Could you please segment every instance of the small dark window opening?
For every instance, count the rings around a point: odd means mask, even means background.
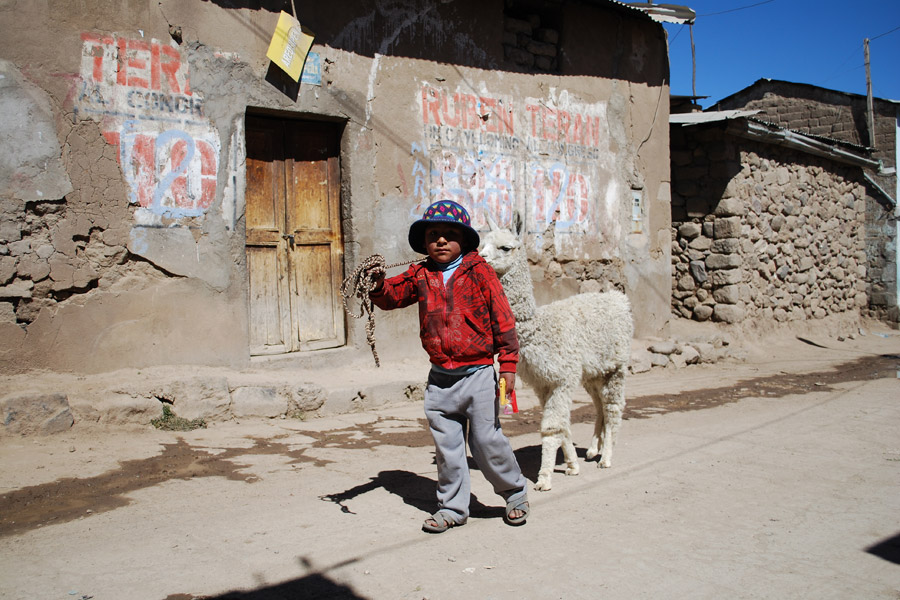
[[[523,70],[534,72],[559,73],[561,14],[559,2],[532,0],[508,0],[504,12],[504,34],[503,38],[504,54],[506,61]]]

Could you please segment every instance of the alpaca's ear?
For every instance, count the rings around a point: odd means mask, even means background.
[[[500,229],[497,224],[490,215],[485,212],[486,216],[490,229],[492,232],[496,231]]]
[[[521,237],[524,230],[524,226],[522,216],[518,210],[513,210],[512,228],[513,232],[517,237]]]

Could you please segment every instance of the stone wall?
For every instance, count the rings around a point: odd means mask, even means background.
[[[556,72],[558,68],[559,33],[555,28],[543,27],[540,15],[530,14],[520,18],[505,16],[504,23],[503,46],[506,59],[524,68],[547,72]]]
[[[897,166],[898,147],[897,128],[900,106],[895,102],[874,98],[873,103],[874,136],[870,136],[867,123],[867,100],[865,96],[835,91],[804,84],[781,81],[761,80],[716,104],[716,110],[741,109],[762,111],[755,118],[798,132],[823,137],[858,146],[871,147],[870,158],[880,161],[887,173],[880,175],[877,169],[869,169],[867,174],[896,202],[900,188],[897,174],[888,172]],[[869,304],[866,310],[870,316],[895,323],[900,322],[897,293],[897,241],[896,210],[880,191],[867,184],[866,250],[868,257],[868,284]]]
[[[900,312],[897,300],[897,219],[893,208],[889,206],[875,194],[869,194],[866,199],[866,248],[868,271],[867,275],[869,302],[867,309],[868,315],[877,319],[894,323],[900,322]]]
[[[771,145],[741,140],[725,135],[721,126],[673,128],[672,176],[673,180],[673,311],[686,318],[734,323],[753,320],[797,321],[858,312],[867,305],[866,281],[865,192],[858,170]]]

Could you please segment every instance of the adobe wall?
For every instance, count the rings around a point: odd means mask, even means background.
[[[814,320],[832,316],[857,318],[868,304],[865,207],[866,195],[858,170],[778,147],[726,136],[719,126],[685,128],[673,127],[673,216],[672,249],[674,272],[673,311],[687,318],[732,323],[758,323]]]
[[[874,143],[869,138],[867,119],[867,103],[865,97],[797,84],[773,81],[748,88],[729,97],[718,103],[716,109],[735,109],[758,110],[762,113],[754,117],[784,128],[816,136],[821,136],[861,146],[874,148],[871,158],[882,161],[884,167],[896,167],[896,162],[898,106],[892,103],[873,98]],[[879,184],[892,192],[896,187],[896,178],[879,178]]]
[[[450,197],[471,209],[476,227],[487,229],[487,215],[505,225],[516,210],[525,215],[539,298],[547,300],[583,290],[619,286],[632,296],[640,335],[661,334],[668,324],[670,279],[667,97],[665,43],[660,26],[628,16],[628,12],[565,3],[540,27],[528,14],[504,16],[504,2],[442,4],[423,11],[414,3],[378,7],[366,1],[344,6],[340,16],[330,7],[306,6],[300,20],[315,32],[319,81],[291,86],[264,57],[278,13],[234,7],[232,2],[181,0],[109,2],[87,0],[47,13],[34,3],[0,9],[0,98],[10,109],[0,130],[1,153],[8,158],[0,170],[0,372],[46,369],[88,373],[155,365],[245,366],[249,364],[247,280],[244,228],[244,116],[249,109],[289,117],[326,119],[342,124],[341,163],[346,273],[369,254],[382,253],[391,262],[414,258],[406,243],[406,228],[431,200]],[[573,58],[546,65],[553,73],[539,75],[512,60],[504,24],[524,22],[546,41],[557,31],[556,54]],[[420,356],[415,310],[377,316],[381,358]],[[348,320],[348,345],[343,351],[296,355],[297,364],[371,359],[361,321]],[[617,41],[617,51],[588,61],[591,37]],[[578,27],[584,21],[598,24],[589,35]]]

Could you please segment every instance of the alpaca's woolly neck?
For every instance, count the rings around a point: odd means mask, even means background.
[[[537,309],[533,289],[533,284],[524,250],[522,250],[520,255],[509,270],[500,278],[511,307],[513,313],[518,324],[524,324],[534,318]]]

